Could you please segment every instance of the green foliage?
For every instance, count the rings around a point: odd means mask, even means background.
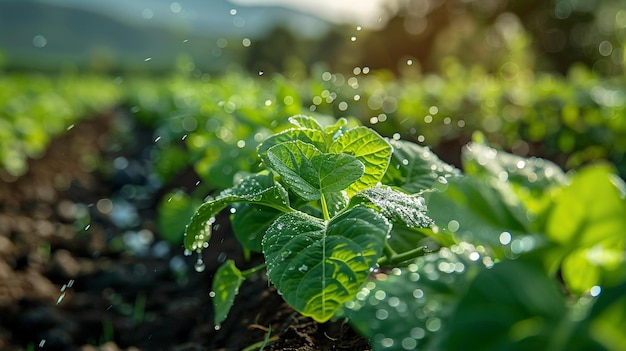
[[[120,100],[121,94],[113,81],[93,76],[83,76],[65,75],[55,80],[43,75],[31,74],[4,74],[0,71],[0,168],[15,176],[24,175],[28,170],[27,158],[38,158],[43,154],[52,138],[67,131],[77,122],[94,114],[104,112],[113,107]]]
[[[592,165],[564,175],[553,163],[535,158],[527,159],[490,148],[478,141],[468,145],[463,155],[465,174],[447,178],[446,186],[434,187],[428,198],[428,215],[435,221],[437,230],[450,232],[455,241],[445,247],[409,262],[407,266],[384,270],[372,276],[353,300],[345,304],[343,315],[349,317],[354,327],[371,340],[374,349],[459,350],[472,344],[472,349],[483,350],[503,349],[512,350],[540,349],[559,350],[620,350],[626,346],[625,340],[617,330],[625,327],[626,313],[623,307],[624,299],[615,291],[623,291],[626,267],[624,254],[625,196],[623,181],[616,177],[613,169],[603,164]]]
[[[435,343],[446,329],[455,310],[455,303],[467,289],[472,277],[480,271],[483,266],[470,259],[470,254],[476,252],[473,246],[465,243],[451,248],[444,248],[437,252],[416,259],[405,267],[395,268],[388,272],[377,272],[361,289],[355,299],[345,304],[344,312],[353,327],[371,340],[374,349],[395,349],[399,350],[428,349],[422,346]]]
[[[471,344],[476,349],[596,349],[617,350],[626,345],[619,331],[624,326],[623,299],[604,297],[604,292],[622,288],[626,277],[623,234],[626,228],[626,186],[606,164],[591,165],[567,174],[548,160],[521,157],[488,146],[480,135],[463,149],[462,159],[465,173],[438,159],[429,149],[401,140],[386,141],[365,127],[348,128],[344,120],[324,127],[311,118],[300,116],[290,119],[294,127],[268,137],[259,147],[259,156],[271,172],[254,175],[200,207],[187,231],[187,238],[194,237],[210,226],[210,218],[228,203],[238,201],[231,216],[235,233],[245,248],[264,253],[268,277],[289,304],[299,312],[320,322],[345,316],[360,333],[371,340],[374,350],[396,349],[455,350]],[[223,296],[234,296],[242,278],[234,276]],[[384,174],[371,179],[365,176],[368,169],[385,168]],[[186,241],[188,250],[204,247],[204,241]],[[219,301],[220,321],[231,304]],[[282,196],[258,196],[277,189]],[[616,309],[595,307],[604,300]],[[253,180],[263,176],[262,187]],[[605,318],[621,327],[606,324]]]
[[[293,212],[282,215],[268,228],[263,240],[263,251],[267,264],[268,277],[291,306],[305,316],[309,316],[318,321],[325,321],[331,318],[342,305],[354,297],[381,255],[390,226],[386,218],[372,209],[359,206],[351,208],[332,218],[328,223],[300,212]]]
[[[431,220],[425,215],[426,207],[423,198],[380,185],[391,158],[392,146],[371,129],[360,127],[348,128],[345,119],[324,127],[311,117],[295,116],[289,120],[294,127],[268,137],[258,148],[260,157],[268,169],[245,178],[241,182],[200,206],[187,228],[185,235],[185,249],[200,252],[210,238],[210,229],[215,214],[231,203],[238,203],[233,209],[231,218],[236,235],[244,247],[253,251],[261,250],[265,257],[268,277],[289,304],[299,312],[318,321],[327,321],[342,309],[343,304],[353,299],[379,261],[407,260],[422,254],[421,249],[397,254],[386,243],[392,228],[391,221],[409,228],[423,228],[431,225]],[[220,312],[225,308],[220,299]]]
[[[213,303],[215,316],[214,317],[215,323],[219,325],[222,321],[226,319],[228,312],[233,304],[236,295],[241,284],[245,279],[232,260],[227,260],[223,265],[219,267],[215,274],[212,285]]]
[[[121,84],[99,77],[0,75],[0,164],[14,176],[24,173],[27,157],[38,157],[51,139],[87,115],[123,101],[141,122],[156,130],[153,157],[156,172],[166,181],[190,164],[210,189],[228,189],[199,207],[187,229],[185,248],[198,251],[208,245],[215,214],[230,206],[233,231],[244,248],[273,258],[269,279],[298,311],[322,321],[335,316],[350,316],[351,323],[379,349],[455,349],[463,342],[507,349],[532,348],[620,350],[624,348],[626,273],[624,254],[625,210],[624,159],[626,126],[624,122],[623,79],[601,80],[582,67],[574,67],[566,77],[527,73],[504,77],[444,60],[441,75],[414,73],[396,81],[375,73],[346,76],[320,71],[299,83],[282,78],[256,79],[234,71],[217,78],[170,77],[157,79],[128,79]],[[166,196],[160,206],[159,231],[172,245],[179,241],[184,219],[197,207],[196,198],[176,193]],[[216,323],[226,317],[240,283],[257,269],[241,272],[230,262],[217,273],[215,289]],[[484,138],[476,135],[461,155],[464,173],[439,159],[431,149],[401,139],[416,140],[435,146],[442,142],[469,140],[476,129],[484,132]],[[292,239],[295,246],[309,239],[311,245],[284,257],[268,242]],[[334,119],[317,114],[355,115],[391,139],[386,139],[350,119]],[[481,321],[494,322],[484,311],[498,311],[499,329],[471,329]],[[553,157],[573,171],[566,172],[546,159],[521,157],[531,151]],[[289,129],[279,117],[292,114]],[[322,272],[314,283],[309,277],[311,272]],[[417,299],[415,289],[420,289],[427,298]],[[615,164],[591,162],[606,158]],[[297,114],[316,113],[316,119]],[[279,223],[293,231],[277,230]],[[499,149],[515,149],[516,156]],[[554,307],[547,310],[544,299]]]
[[[157,220],[157,223],[160,235],[169,243],[174,246],[178,246],[182,243],[185,227],[199,205],[196,201],[182,191],[178,190],[169,193],[164,196],[158,207],[160,215]]]

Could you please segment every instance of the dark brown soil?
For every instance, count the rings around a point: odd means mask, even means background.
[[[266,350],[369,350],[368,343],[341,321],[319,324],[294,312],[269,285],[263,272],[244,282],[230,315],[217,331],[212,321],[213,313],[209,292],[213,273],[226,257],[236,260],[238,267],[245,269],[259,262],[260,257],[253,257],[251,262],[246,262],[225,218],[218,219],[220,225],[204,255],[207,270],[198,274],[193,268],[196,257],[184,257],[182,248],[168,246],[160,239],[156,224],[156,207],[165,189],[182,186],[191,189],[198,179],[191,171],[177,178],[176,184],[154,184],[149,175],[146,151],[153,142],[151,132],[135,125],[133,119],[120,110],[79,124],[54,141],[42,158],[30,161],[28,173],[18,179],[0,171],[0,350],[242,350],[252,346]]]

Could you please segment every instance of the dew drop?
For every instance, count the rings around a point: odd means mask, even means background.
[[[438,331],[441,327],[441,321],[439,318],[433,317],[426,321],[426,329],[429,331],[434,332]]]
[[[46,342],[46,339],[41,339],[38,346],[41,348],[43,348]]]
[[[381,301],[385,299],[386,298],[386,294],[385,291],[381,290],[379,290],[375,292],[374,296],[377,300]]]
[[[417,342],[415,339],[406,337],[408,338],[406,338],[403,339],[401,344],[404,350],[414,350],[417,346]]]
[[[32,42],[34,46],[38,48],[42,48],[47,45],[47,39],[42,35],[37,35],[33,37]]]
[[[143,60],[146,62],[150,61],[153,59],[150,57],[148,57]]]
[[[499,242],[503,245],[508,245],[511,241],[512,237],[510,233],[508,232],[502,232],[499,237]]]
[[[206,266],[202,258],[200,257],[198,257],[196,263],[194,264],[194,268],[196,271],[197,272],[203,272],[206,268]]]
[[[218,331],[221,329],[221,325],[220,324],[216,324],[214,327],[215,330]]]
[[[453,232],[457,232],[459,230],[460,226],[459,222],[455,220],[451,220],[448,224],[448,229]]]
[[[353,42],[354,42],[358,39],[357,38],[356,36],[352,36],[350,40]]]
[[[66,294],[64,291],[59,297],[57,300],[56,305],[57,303],[57,305],[61,303],[64,298],[65,298]]]
[[[599,296],[602,290],[602,288],[601,287],[596,285],[597,286],[593,286],[590,290],[590,294],[592,297],[596,297]]]
[[[394,340],[390,338],[385,338],[381,340],[381,345],[384,347],[392,347],[394,344]]]
[[[424,329],[419,327],[415,327],[410,330],[411,337],[412,337],[416,339],[420,339],[424,338],[426,334]]]

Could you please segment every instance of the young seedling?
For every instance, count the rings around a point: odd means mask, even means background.
[[[187,250],[200,253],[208,244],[216,214],[231,204],[231,219],[235,235],[245,249],[263,253],[266,263],[241,272],[232,260],[227,260],[215,274],[212,291],[216,327],[225,319],[241,284],[247,277],[265,268],[270,281],[289,305],[302,314],[320,322],[327,321],[358,293],[373,269],[382,265],[395,265],[423,254],[423,247],[416,245],[398,253],[388,242],[394,225],[409,230],[428,227],[433,223],[426,214],[425,200],[418,194],[410,195],[396,188],[380,183],[385,179],[403,178],[401,174],[390,177],[385,175],[392,160],[393,146],[374,131],[362,126],[349,128],[344,118],[325,128],[310,116],[295,116],[289,119],[294,127],[269,137],[259,145],[258,152],[266,170],[249,176],[233,187],[225,190],[199,207],[186,229],[184,244]]]

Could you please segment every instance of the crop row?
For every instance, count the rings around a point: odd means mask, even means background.
[[[584,68],[575,66],[566,77],[533,72],[522,68],[505,72],[490,73],[477,68],[467,68],[453,60],[443,62],[441,74],[427,74],[408,70],[400,78],[358,67],[348,74],[332,73],[318,66],[309,77],[257,76],[232,70],[219,77],[185,72],[166,77],[112,77],[69,74],[54,76],[13,73],[0,74],[0,166],[14,176],[27,172],[26,159],[41,156],[51,138],[66,130],[79,120],[120,105],[128,106],[139,120],[155,130],[155,139],[159,138],[155,160],[157,171],[166,179],[186,165],[193,165],[200,175],[215,182],[214,187],[229,186],[236,170],[250,170],[256,156],[253,145],[286,122],[286,117],[297,114],[324,115],[355,118],[390,138],[400,138],[431,146],[449,142],[466,143],[475,130],[486,134],[490,143],[523,156],[537,154],[553,159],[566,168],[573,168],[595,159],[608,159],[619,166],[623,164],[626,147],[626,100],[624,79],[601,80]],[[618,170],[623,177],[626,173],[625,165]],[[240,164],[230,163],[236,157]]]

